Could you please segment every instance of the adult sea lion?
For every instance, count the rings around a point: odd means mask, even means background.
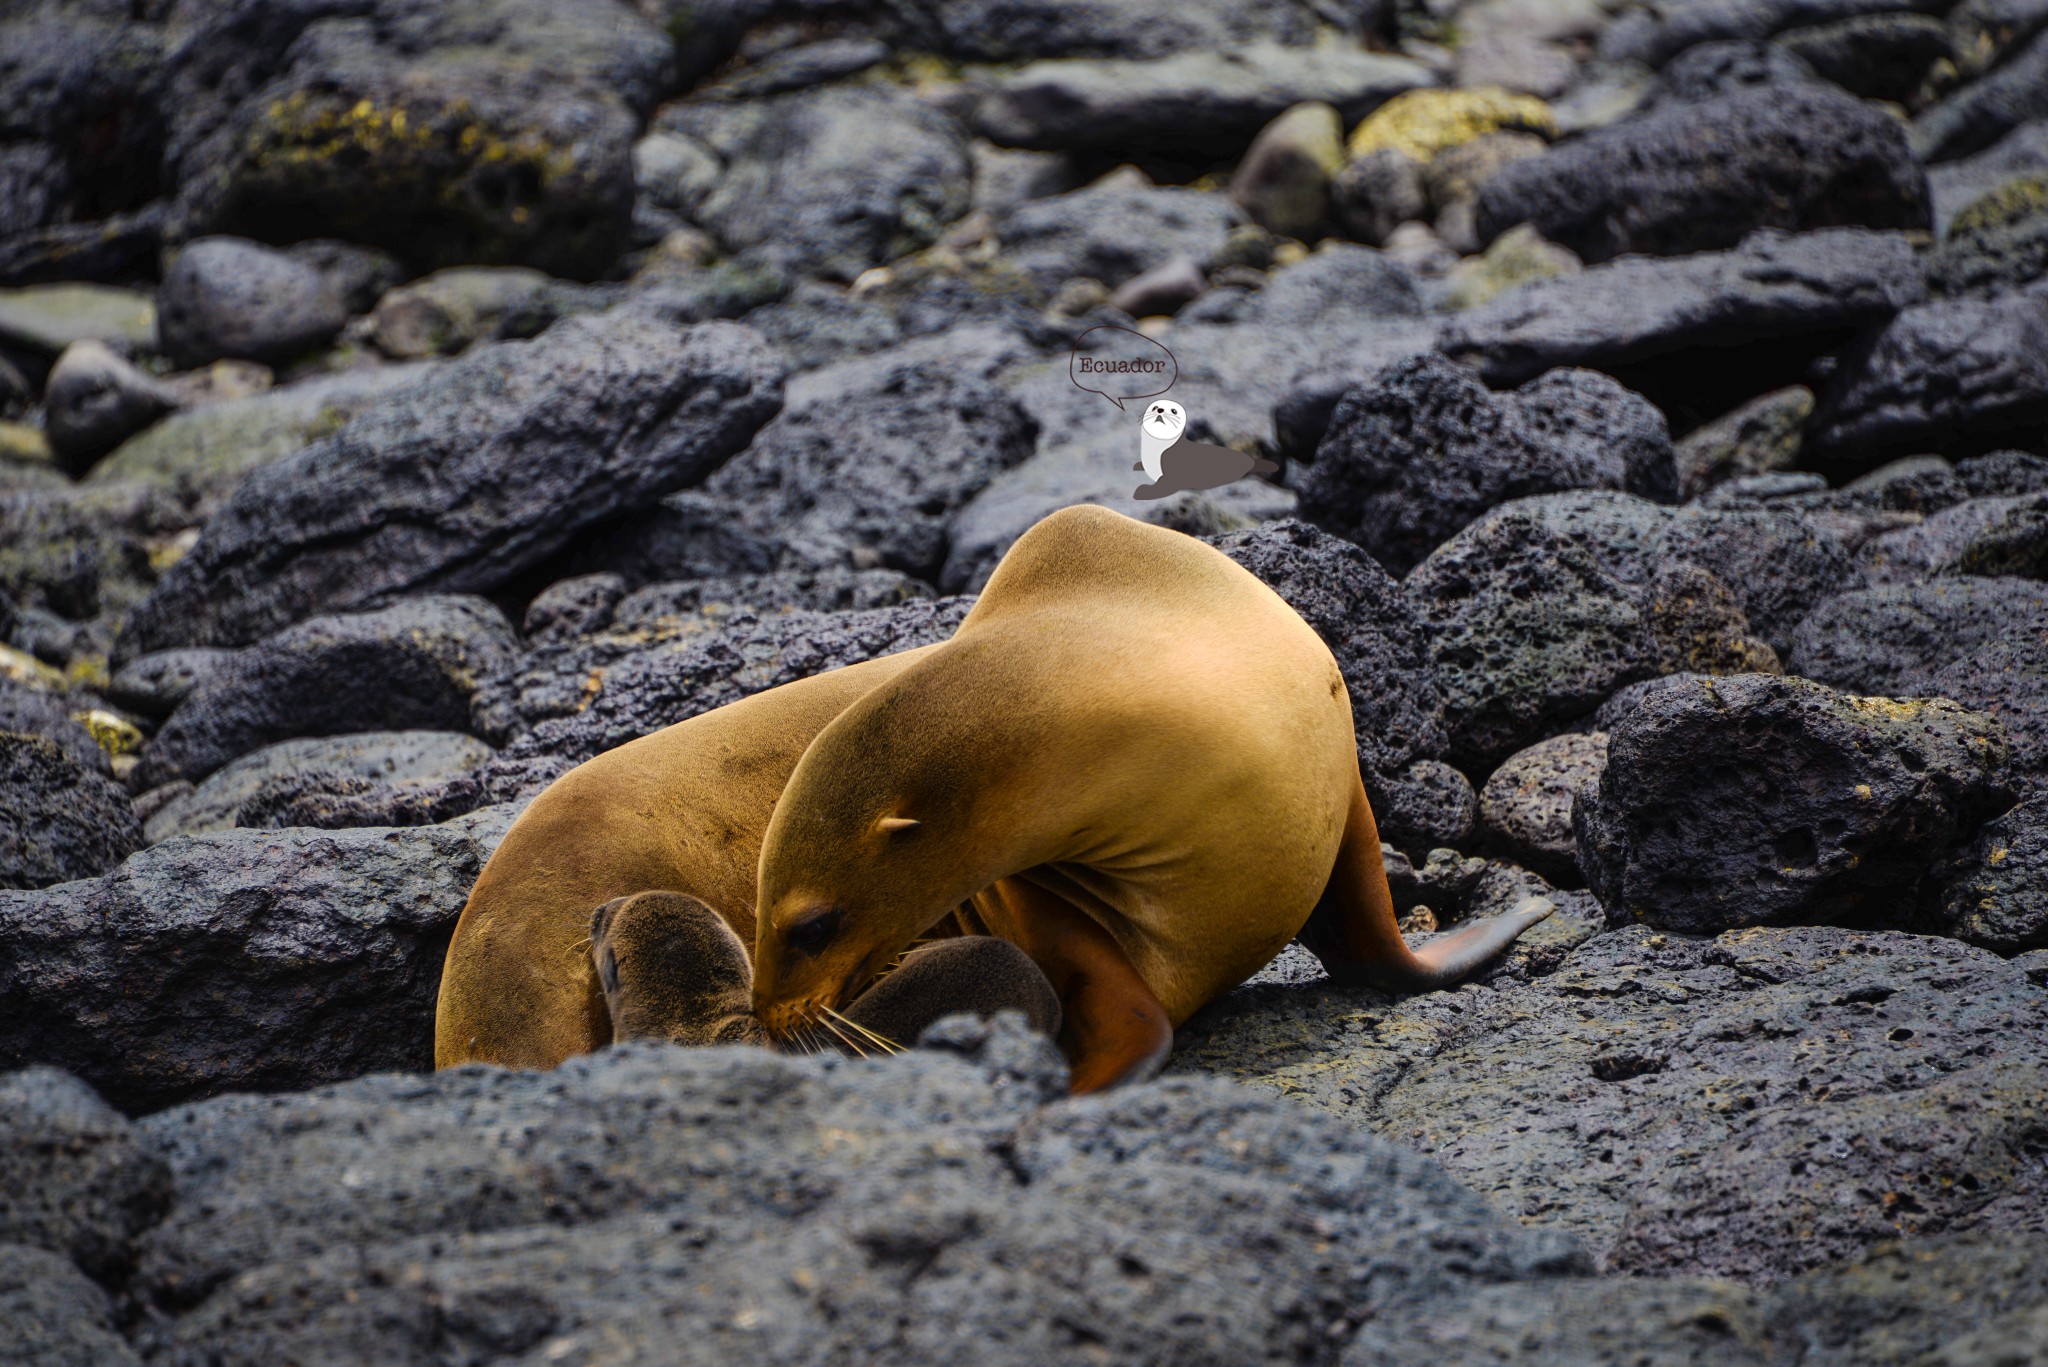
[[[1552,908],[1538,898],[1412,951],[1400,935],[1360,774],[1346,685],[1327,646],[1275,592],[1212,546],[1096,506],[1058,511],[1031,527],[1006,554],[955,635],[877,681],[821,728],[793,769],[769,820],[759,859],[753,1012],[773,1037],[794,1037],[852,999],[908,945],[950,914],[1019,946],[1043,969],[1063,1004],[1062,1038],[1078,1093],[1148,1076],[1165,1060],[1175,1027],[1205,1003],[1254,974],[1298,933],[1335,980],[1412,990],[1449,984],[1487,960]]]
[[[436,1004],[435,1066],[480,1062],[545,1069],[610,1042],[614,1029],[592,951],[593,913],[616,900],[652,890],[685,895],[716,911],[738,943],[751,946],[755,932],[755,879],[761,838],[783,784],[813,736],[852,700],[937,648],[925,646],[798,680],[680,722],[595,757],[557,779],[520,815],[484,867],[453,933]],[[721,968],[711,963],[697,985],[713,997],[719,990]]]
[[[937,647],[922,647],[794,681],[655,732],[581,764],[549,786],[513,824],[473,887],[447,952],[436,1010],[435,1066],[477,1062],[546,1069],[617,1039],[657,1037],[699,1044],[761,1040],[749,1008],[756,874],[762,836],[780,790],[809,740],[849,702]],[[909,1042],[925,1024],[951,1011],[1017,1009],[1047,1034],[1059,1029],[1057,1000],[1031,963],[1010,946],[990,943],[963,949],[921,948],[848,1011],[851,1045],[862,1048],[877,1034]]]

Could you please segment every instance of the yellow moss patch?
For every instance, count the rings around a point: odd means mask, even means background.
[[[1848,699],[1849,704],[1864,713],[1896,721],[1907,721],[1919,717],[1928,705],[1922,700],[1898,699],[1869,696],[1853,696]]]
[[[0,422],[0,460],[19,463],[42,464],[52,463],[54,458],[45,434],[40,430],[21,423]]]
[[[62,673],[25,652],[0,643],[0,677],[28,686],[49,691],[62,691],[67,685]]]
[[[2040,213],[2048,202],[2048,176],[2032,175],[2012,178],[1971,202],[1958,212],[1952,221],[1949,232],[1952,237],[1998,227]]]
[[[1461,89],[1421,89],[1399,94],[1371,114],[1352,131],[1347,150],[1353,159],[1388,147],[1403,152],[1418,161],[1427,163],[1438,153],[1488,133],[1510,128],[1554,137],[1557,121],[1545,101],[1492,86]]]
[[[73,714],[73,718],[86,728],[93,738],[109,756],[131,755],[140,752],[145,738],[136,726],[106,709],[90,709]]]

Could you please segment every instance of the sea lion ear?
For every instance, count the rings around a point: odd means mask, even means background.
[[[876,828],[884,833],[910,829],[919,826],[920,822],[916,819],[899,816],[883,816],[877,820]]]

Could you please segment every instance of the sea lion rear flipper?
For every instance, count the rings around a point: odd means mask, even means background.
[[[990,891],[1001,904],[1002,931],[1039,966],[1057,993],[1064,1016],[1058,1040],[1071,1065],[1070,1091],[1080,1095],[1147,1080],[1157,1074],[1171,1052],[1174,1028],[1162,1004],[1106,930],[1066,900],[1019,877],[1002,878]]]
[[[638,1038],[660,1038],[693,1045],[765,1041],[765,1035],[751,1013],[751,964],[744,946],[719,914],[698,898],[675,892],[651,891],[616,899],[599,907],[592,915],[591,949],[605,1001],[611,1015],[614,1042]]]
[[[1415,991],[1451,985],[1497,956],[1524,930],[1550,915],[1554,907],[1544,898],[1526,898],[1508,913],[1472,924],[1413,951],[1400,934],[1369,804],[1360,781],[1352,796],[1343,838],[1327,888],[1298,937],[1319,959],[1332,980],[1341,984],[1371,986],[1393,991]]]

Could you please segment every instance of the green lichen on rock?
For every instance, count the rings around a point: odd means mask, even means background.
[[[2036,174],[2012,177],[1958,211],[1946,236],[1928,260],[1928,280],[1934,291],[1949,296],[1999,294],[2040,277],[2048,268],[2048,179],[2048,175]]]

